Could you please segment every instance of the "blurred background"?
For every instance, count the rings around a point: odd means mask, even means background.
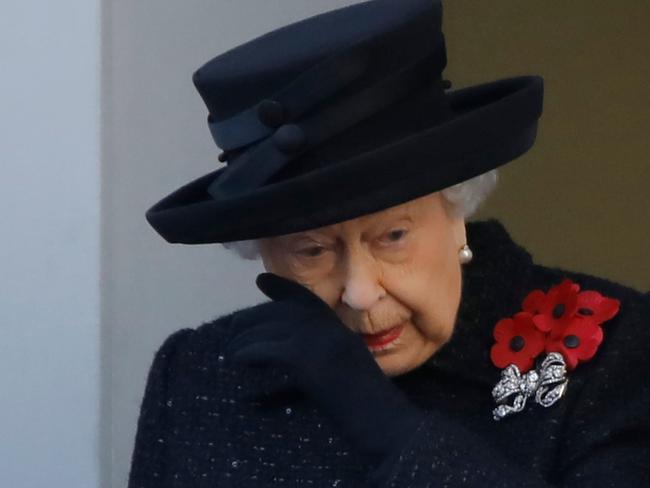
[[[3,487],[125,487],[140,404],[152,356],[167,335],[181,327],[192,327],[264,299],[252,283],[262,263],[239,260],[218,245],[183,246],[166,244],[146,223],[143,213],[156,201],[184,183],[216,168],[218,153],[206,125],[207,112],[190,79],[194,70],[217,54],[275,28],[317,13],[358,2],[338,0],[166,0],[131,2],[118,0],[29,0],[7,4],[0,22],[0,56],[3,74],[0,93],[0,204],[2,211],[0,310],[0,470]],[[538,263],[594,274],[646,291],[650,290],[650,260],[646,254],[650,237],[650,138],[649,3],[636,1],[495,0],[488,2],[442,1],[449,62],[444,74],[456,88],[522,74],[539,74],[545,78],[544,110],[535,147],[521,158],[502,167],[496,191],[473,219],[500,218],[515,240],[528,249]]]

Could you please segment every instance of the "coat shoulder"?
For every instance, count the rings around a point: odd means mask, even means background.
[[[259,306],[255,305],[236,310],[200,324],[194,327],[186,327],[178,329],[168,335],[162,342],[155,352],[148,375],[148,384],[159,384],[164,382],[167,392],[175,392],[188,393],[192,390],[200,390],[209,385],[212,389],[216,384],[219,389],[228,389],[235,374],[235,370],[239,371],[228,363],[226,351],[229,341],[236,333],[234,320],[238,314],[254,310]],[[221,378],[219,382],[214,382],[215,377]]]
[[[197,357],[198,351],[222,351],[222,346],[226,345],[231,337],[235,335],[236,331],[234,325],[236,317],[241,314],[253,313],[258,309],[261,304],[241,308],[217,317],[193,327],[187,327],[176,330],[167,336],[160,347],[158,353],[174,350],[181,355],[187,355]]]

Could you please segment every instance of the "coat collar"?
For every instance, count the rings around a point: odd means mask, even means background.
[[[504,227],[497,219],[466,223],[467,241],[474,254],[472,262],[462,265],[462,293],[454,331],[450,340],[416,370],[428,369],[459,377],[467,381],[493,386],[500,379],[500,370],[493,365],[490,359],[490,350],[494,340],[492,334],[493,328],[500,318],[511,315],[519,309],[524,298],[528,292],[527,285],[533,265],[532,257],[525,249],[514,242]]]

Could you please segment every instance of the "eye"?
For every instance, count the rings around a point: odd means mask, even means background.
[[[386,235],[386,240],[390,243],[396,243],[402,241],[408,232],[406,229],[396,229],[389,231]]]
[[[315,258],[320,256],[324,253],[325,249],[321,246],[312,246],[299,250],[298,253],[299,255],[311,258]]]

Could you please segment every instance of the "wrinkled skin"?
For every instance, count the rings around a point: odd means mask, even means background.
[[[452,215],[445,199],[437,192],[391,208],[321,228],[259,240],[261,255],[266,270],[299,283],[308,288],[328,304],[344,324],[356,333],[376,333],[403,323],[405,327],[397,339],[382,350],[372,352],[382,371],[389,376],[397,376],[418,367],[451,338],[460,301],[462,277],[458,251],[466,242],[464,218]]]

